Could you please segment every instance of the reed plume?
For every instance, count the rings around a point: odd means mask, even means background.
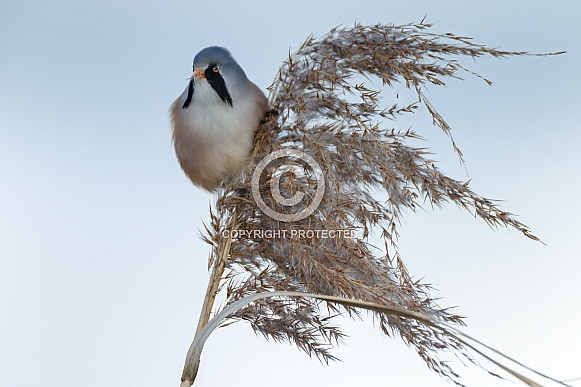
[[[402,218],[426,204],[438,207],[453,202],[490,225],[515,228],[528,238],[538,240],[527,226],[499,207],[497,203],[474,192],[466,182],[451,178],[438,168],[427,149],[413,146],[421,138],[414,130],[398,128],[398,119],[424,108],[431,115],[434,125],[449,137],[452,147],[462,162],[462,153],[454,141],[451,128],[426,97],[426,86],[444,86],[447,79],[476,76],[491,82],[463,66],[458,58],[502,57],[532,54],[498,50],[474,43],[470,38],[430,32],[431,24],[419,24],[339,27],[320,38],[309,37],[283,64],[269,89],[271,113],[257,129],[253,157],[241,178],[226,185],[219,195],[202,238],[211,245],[210,264],[212,274],[198,331],[206,325],[217,293],[223,292],[225,300],[216,313],[246,297],[267,292],[277,292],[275,297],[257,298],[224,318],[223,324],[244,320],[257,332],[274,341],[287,341],[324,362],[335,360],[332,349],[345,334],[335,322],[340,315],[361,314],[357,301],[408,311],[410,315],[371,308],[381,332],[389,336],[398,336],[417,353],[430,369],[460,385],[458,372],[437,356],[444,350],[473,361],[463,341],[443,327],[463,326],[463,318],[432,300],[430,285],[418,281],[408,272],[398,251],[397,242]],[[410,103],[384,105],[386,91],[393,97],[399,87],[411,91],[416,98]],[[192,382],[198,365],[187,365],[182,381]],[[279,292],[297,292],[331,296],[326,298],[286,296]],[[370,242],[375,237],[382,239],[385,246],[376,249]],[[335,302],[331,297],[338,297],[356,302]],[[432,325],[412,316],[424,316]]]

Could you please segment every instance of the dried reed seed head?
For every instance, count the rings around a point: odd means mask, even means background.
[[[452,201],[492,226],[513,227],[535,240],[528,227],[487,199],[473,192],[466,183],[449,178],[437,168],[426,151],[405,144],[420,137],[411,130],[400,131],[386,126],[386,120],[393,125],[399,116],[412,113],[422,106],[429,112],[435,125],[450,137],[454,151],[463,157],[452,137],[450,127],[423,93],[426,85],[444,85],[445,78],[459,78],[462,73],[480,76],[463,67],[455,58],[460,56],[477,57],[485,55],[500,57],[530,54],[497,50],[473,43],[469,38],[428,32],[430,25],[421,23],[399,26],[383,25],[336,28],[320,39],[310,38],[284,62],[270,90],[270,105],[280,114],[271,116],[257,130],[252,161],[241,179],[225,187],[211,215],[204,239],[213,246],[213,261],[223,252],[224,234],[235,229],[247,232],[233,236],[224,276],[229,303],[253,293],[286,290],[326,294],[402,307],[430,316],[435,321],[462,324],[461,317],[439,307],[430,296],[430,286],[411,279],[398,253],[396,244],[401,219],[406,210],[414,210],[426,202],[437,207]],[[258,163],[273,151],[288,148],[308,153],[320,166],[325,180],[324,195],[315,212],[306,218],[293,222],[283,222],[266,215],[251,198],[238,193],[251,191],[252,177]],[[345,335],[331,322],[333,317],[344,312],[357,313],[356,309],[313,300],[296,298],[285,299],[275,298],[253,303],[239,312],[235,318],[248,321],[256,331],[277,341],[286,340],[323,361],[335,360],[329,348]],[[431,369],[459,383],[458,376],[447,363],[437,360],[439,351],[447,349],[467,356],[460,342],[438,329],[407,318],[376,313],[381,332],[388,335],[397,334],[416,351]],[[315,197],[317,186],[308,174],[298,179],[279,170],[284,160],[265,166],[258,190],[267,205],[276,207],[270,182],[278,172],[276,188],[284,198],[292,198],[299,190],[305,194],[306,201],[287,206],[286,211],[299,211]],[[359,76],[379,79],[382,84],[392,87],[398,84],[416,93],[418,100],[410,104],[382,106],[379,90],[352,81]],[[357,238],[328,238],[315,234],[292,238],[290,232],[312,230],[357,230]],[[384,238],[386,249],[382,252],[368,244],[372,232]],[[276,231],[275,237],[265,237],[264,230]]]

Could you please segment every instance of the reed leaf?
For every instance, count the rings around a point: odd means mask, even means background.
[[[188,351],[182,377],[182,387],[187,387],[191,385],[190,381],[194,380],[198,370],[204,344],[214,330],[221,326],[224,321],[252,303],[259,300],[278,297],[284,299],[295,297],[316,299],[342,305],[349,308],[359,308],[401,318],[407,318],[415,320],[422,324],[427,325],[439,330],[452,337],[490,362],[529,386],[534,387],[543,387],[540,384],[516,370],[516,366],[523,368],[539,377],[563,386],[572,387],[564,382],[552,378],[530,368],[502,353],[488,346],[464,333],[452,326],[434,321],[429,316],[397,307],[381,305],[373,303],[325,295],[283,291],[277,291],[266,293],[258,293],[247,296],[230,304],[206,324],[202,330],[198,332]],[[485,350],[491,351],[493,355],[486,355]],[[506,361],[513,364],[513,366],[506,365]]]

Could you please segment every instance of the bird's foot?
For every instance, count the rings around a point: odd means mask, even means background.
[[[279,115],[279,114],[278,110],[274,109],[271,109],[266,112],[264,117],[260,122],[260,124],[263,124],[270,121],[276,120],[276,119]]]

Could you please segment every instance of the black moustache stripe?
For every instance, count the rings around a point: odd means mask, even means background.
[[[184,109],[188,107],[190,103],[193,96],[194,88],[194,82],[193,78],[191,78],[188,87],[188,93],[185,101],[182,107]]]
[[[233,107],[232,99],[228,91],[224,80],[222,76],[219,72],[216,72],[212,69],[216,66],[210,65],[205,72],[205,76],[207,80],[211,86],[216,92],[223,102]]]

